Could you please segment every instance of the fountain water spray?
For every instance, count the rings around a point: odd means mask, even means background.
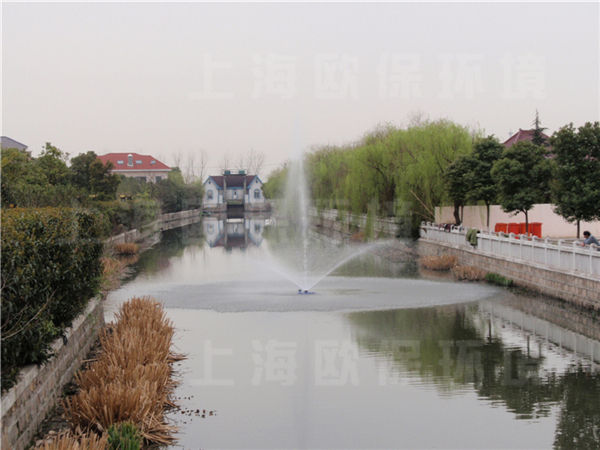
[[[320,281],[345,263],[373,248],[376,244],[364,244],[348,245],[321,235],[312,230],[310,217],[311,203],[302,157],[288,165],[287,182],[285,200],[280,206],[278,213],[286,218],[288,226],[277,230],[278,238],[269,242],[274,259],[264,263],[267,267],[283,276],[297,285],[301,294],[306,293]]]

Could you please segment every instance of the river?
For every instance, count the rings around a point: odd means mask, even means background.
[[[258,216],[251,220],[220,223],[215,219],[165,232],[160,243],[142,254],[129,280],[106,299],[106,319],[111,320],[118,305],[132,296],[150,295],[161,301],[177,329],[176,349],[189,357],[177,366],[180,385],[175,392],[182,409],[169,414],[180,428],[176,447],[184,449],[397,449],[459,448],[464,449],[552,449],[597,448],[600,434],[600,324],[594,318],[549,299],[535,298],[484,284],[455,282],[449,278],[420,273],[415,261],[392,262],[369,250],[343,264],[311,288],[315,295],[301,295],[277,263],[285,243],[268,217]]]

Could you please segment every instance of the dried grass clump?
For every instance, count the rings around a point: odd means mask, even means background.
[[[443,255],[441,256],[426,256],[419,259],[419,264],[426,269],[444,271],[442,270],[449,270],[456,266],[458,262],[458,257],[451,255]]]
[[[164,413],[175,406],[172,395],[177,384],[173,379],[172,363],[185,359],[182,355],[172,352],[171,347],[175,329],[160,304],[151,297],[131,298],[119,308],[116,322],[109,331],[103,329],[100,336],[101,353],[97,360],[92,363],[88,370],[78,373],[76,378],[81,390],[78,394],[67,399],[63,403],[66,415],[73,430],[80,428],[86,432],[103,433],[113,424],[128,421],[138,427],[142,437],[148,444],[171,445],[175,439],[173,435],[178,429],[166,422]]]
[[[99,436],[95,434],[85,435],[74,435],[68,432],[61,432],[52,439],[46,441],[41,445],[36,447],[37,450],[105,450],[107,446],[107,440],[106,436]]]
[[[358,231],[360,232],[355,233],[350,236],[350,239],[355,242],[362,242],[366,241],[366,236],[362,231]]]
[[[485,279],[486,272],[483,270],[474,266],[457,266],[452,269],[453,276],[458,280],[479,281]]]
[[[106,256],[101,257],[101,261],[103,268],[103,273],[101,285],[101,292],[107,292],[116,289],[121,285],[121,280],[127,266],[133,264],[139,260],[139,255],[130,255],[122,257]]]
[[[137,254],[139,250],[139,245],[134,243],[120,243],[114,245],[114,252],[119,255],[130,255]]]

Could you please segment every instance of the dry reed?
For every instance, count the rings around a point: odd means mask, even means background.
[[[139,250],[139,245],[134,243],[120,243],[114,245],[114,252],[119,255],[130,255],[137,254]]]
[[[483,270],[474,266],[457,266],[452,269],[453,276],[458,280],[479,281],[485,279],[486,272]]]
[[[458,261],[457,257],[452,255],[443,255],[441,256],[426,256],[419,259],[419,264],[423,267],[427,269],[443,271],[444,270],[449,270],[456,266]]]
[[[116,289],[120,286],[122,277],[127,266],[133,264],[139,260],[139,255],[130,255],[123,257],[105,256],[101,257],[101,261],[103,268],[103,273],[101,285],[101,292],[107,292]]]
[[[350,236],[350,239],[355,242],[362,242],[366,241],[366,236],[362,231],[358,231],[360,232],[355,233]]]
[[[73,430],[80,428],[86,432],[104,433],[112,424],[129,421],[136,425],[145,441],[150,444],[169,445],[174,441],[173,435],[178,429],[167,423],[164,414],[168,409],[176,407],[172,395],[177,384],[173,379],[172,363],[185,357],[170,350],[175,329],[160,304],[151,297],[131,298],[121,306],[116,316],[117,320],[110,330],[102,330],[100,337],[101,352],[97,360],[91,363],[88,370],[78,373],[77,380],[81,391],[63,402],[66,414]]]
[[[35,448],[38,450],[105,450],[107,446],[107,440],[106,436],[99,436],[95,434],[87,435],[73,435],[68,432],[61,432],[53,438],[43,442],[45,443]]]

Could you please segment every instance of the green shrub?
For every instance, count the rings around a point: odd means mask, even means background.
[[[490,283],[493,284],[506,287],[509,287],[513,285],[513,280],[511,279],[506,278],[498,274],[492,272],[488,272],[485,276],[485,280]]]
[[[141,447],[141,436],[137,427],[130,422],[125,422],[118,424],[114,424],[109,427],[107,433],[108,434],[107,441],[108,450],[139,450]]]
[[[139,228],[157,219],[160,207],[157,201],[149,199],[135,199],[137,200],[124,202],[120,201],[100,201],[95,203],[94,207],[101,215],[104,221],[105,231],[105,235],[112,235],[133,229]]]
[[[97,292],[102,269],[100,261],[103,248],[100,224],[97,215],[85,211],[61,208],[28,209],[4,210],[2,214],[1,259],[2,288],[1,295],[2,391],[10,388],[17,380],[19,367],[28,364],[41,364],[51,356],[50,343],[63,332],[84,309],[89,299]]]

